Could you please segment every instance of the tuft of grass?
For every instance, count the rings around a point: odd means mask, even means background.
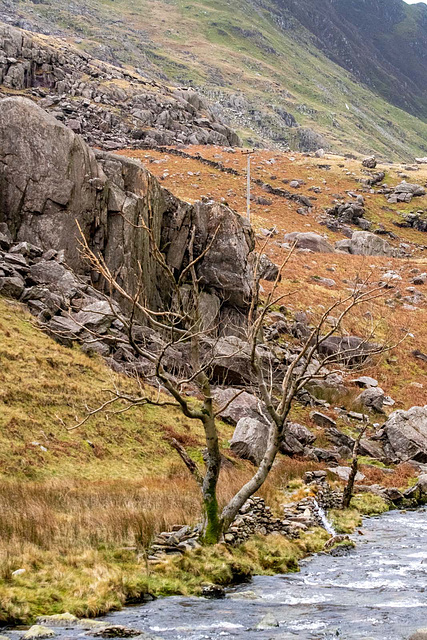
[[[340,534],[346,534],[353,533],[357,527],[361,526],[362,522],[362,516],[366,516],[379,515],[388,511],[390,508],[387,502],[380,497],[368,492],[361,494],[357,494],[352,498],[349,509],[342,510],[334,509],[329,512],[329,516],[336,531]]]
[[[388,511],[390,508],[389,504],[379,496],[369,492],[356,495],[352,498],[350,506],[358,511],[362,515],[379,515]]]
[[[349,534],[354,532],[354,530],[362,524],[362,520],[360,512],[356,509],[350,508],[351,509],[341,510],[334,509],[328,512],[329,517],[335,529],[338,534]]]

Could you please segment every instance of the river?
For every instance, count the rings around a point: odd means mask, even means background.
[[[343,558],[320,554],[303,561],[300,573],[265,577],[256,577],[248,584],[229,590],[224,600],[208,600],[200,598],[174,597],[160,599],[144,606],[136,606],[108,615],[104,620],[112,624],[120,624],[143,630],[166,640],[287,640],[298,639],[313,640],[352,639],[406,640],[416,629],[427,626],[427,510],[407,512],[392,511],[380,517],[365,519],[362,531],[364,535],[355,534],[356,548]],[[266,615],[278,626],[257,631],[256,627]],[[74,629],[61,632],[68,639],[78,634]]]
[[[221,638],[233,640],[258,640],[325,639],[340,638],[347,640],[371,638],[378,640],[404,640],[419,627],[427,627],[427,511],[421,510],[409,512],[393,511],[379,517],[366,519],[362,530],[365,535],[355,534],[356,547],[348,556],[336,557],[320,554],[303,562],[299,573],[268,577],[255,577],[251,583],[229,591],[226,599],[220,600],[174,597],[158,600],[149,605],[124,610],[107,616],[109,621],[149,631],[167,640],[210,640]],[[280,626],[264,630],[254,629],[266,614],[272,614]]]

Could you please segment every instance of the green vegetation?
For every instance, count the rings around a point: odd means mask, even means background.
[[[3,566],[0,576],[0,623],[32,623],[38,615],[57,614],[67,611],[80,617],[93,617],[121,607],[127,602],[136,601],[148,593],[159,596],[177,594],[200,594],[203,584],[212,583],[224,586],[247,580],[254,575],[270,575],[298,570],[298,561],[307,554],[320,551],[329,537],[324,530],[319,529],[302,535],[298,540],[290,541],[280,536],[256,537],[236,549],[222,545],[203,547],[181,556],[170,557],[149,572],[144,559],[133,550],[116,548],[79,551],[66,555],[34,549],[27,552],[24,561],[25,573],[15,576],[10,575],[14,565]]]
[[[351,501],[349,509],[341,510],[334,509],[330,511],[329,515],[334,527],[339,534],[346,534],[353,533],[357,527],[361,526],[362,522],[362,516],[369,516],[378,515],[387,512],[390,508],[388,504],[381,498],[371,493],[362,493],[354,496]]]
[[[67,4],[60,3],[35,5],[31,0],[20,0],[20,15],[38,15],[39,23],[57,24],[68,36],[81,38],[79,46],[96,56],[146,70],[148,75],[160,75],[179,85],[192,85],[223,105],[232,125],[252,144],[256,140],[270,144],[289,144],[298,150],[303,132],[298,129],[288,129],[280,113],[285,112],[292,115],[302,127],[312,129],[326,138],[333,149],[340,152],[374,152],[389,159],[409,159],[426,153],[427,124],[388,103],[355,80],[351,74],[333,62],[316,47],[311,36],[297,21],[293,21],[291,29],[283,29],[275,18],[277,7],[274,3],[266,3],[257,9],[247,0],[241,0],[231,3],[225,0],[170,1],[140,0],[136,3],[129,0],[76,0],[72,12]],[[243,119],[227,107],[236,95],[243,99]],[[407,30],[413,22],[409,21],[400,27]],[[75,10],[81,3],[82,11]]]

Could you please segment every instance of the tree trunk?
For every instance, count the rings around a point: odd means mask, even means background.
[[[344,490],[342,502],[342,509],[347,509],[350,505],[351,500],[353,495],[353,490],[356,477],[358,470],[358,465],[357,450],[356,452],[356,456],[353,457],[352,465],[351,470],[347,484]]]
[[[245,503],[264,483],[272,467],[280,446],[280,441],[278,429],[276,423],[271,423],[271,428],[268,446],[265,455],[255,475],[245,484],[224,509],[222,513],[223,527],[223,531],[226,532],[228,528],[234,520],[241,508]]]
[[[207,449],[206,472],[203,480],[202,491],[204,511],[203,536],[203,540],[205,544],[217,544],[221,538],[223,530],[223,524],[222,519],[219,514],[219,508],[217,498],[217,487],[221,465],[221,455],[219,446],[218,437],[212,406],[212,402],[211,398],[205,398],[205,407],[208,415],[204,422]]]
[[[213,545],[218,543],[222,537],[223,525],[222,520],[219,515],[219,511],[218,502],[216,496],[216,489],[203,489],[203,496],[204,517],[203,526],[203,542],[208,545]]]
[[[353,450],[353,454],[352,461],[351,470],[347,484],[344,490],[342,502],[342,509],[347,509],[350,505],[353,494],[354,485],[358,470],[358,459],[360,447],[360,443],[363,436],[367,428],[367,424],[361,431],[354,445]]]

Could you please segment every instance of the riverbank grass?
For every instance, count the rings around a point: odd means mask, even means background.
[[[147,593],[155,596],[176,595],[201,595],[203,584],[212,583],[225,586],[248,581],[255,575],[271,575],[298,570],[298,561],[306,555],[321,551],[329,535],[322,529],[316,529],[302,535],[299,539],[289,540],[279,535],[256,536],[236,549],[223,544],[199,548],[180,556],[168,557],[153,568],[148,568],[144,555],[132,549],[117,548],[77,551],[64,555],[57,552],[43,551],[32,545],[23,550],[22,561],[26,571],[16,576],[3,567],[0,582],[0,622],[4,624],[32,624],[38,616],[62,613],[66,611],[79,617],[94,617],[122,607],[127,603],[142,601]]]
[[[389,511],[390,507],[388,503],[379,496],[372,493],[362,493],[354,496],[351,501],[350,508],[342,510],[334,509],[329,512],[329,517],[335,529],[338,534],[350,534],[354,532],[356,528],[362,526],[362,517],[378,515]]]

